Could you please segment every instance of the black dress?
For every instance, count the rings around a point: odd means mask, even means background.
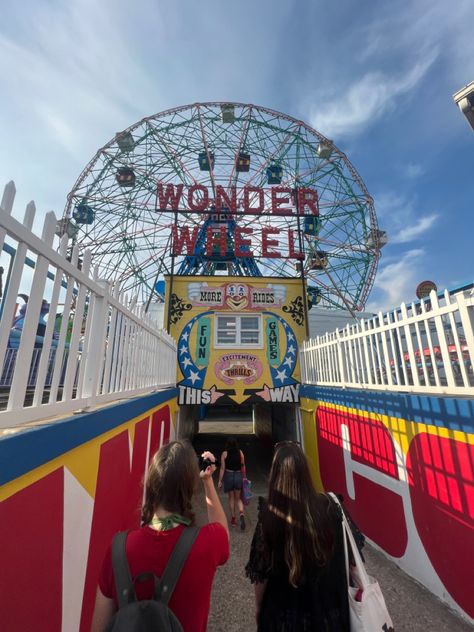
[[[329,525],[333,528],[334,544],[332,555],[325,565],[305,568],[297,588],[292,587],[288,580],[288,570],[284,564],[281,568],[271,566],[272,552],[268,548],[264,540],[262,525],[263,514],[266,510],[266,501],[259,496],[258,519],[252,541],[249,560],[245,570],[252,583],[267,582],[259,617],[258,632],[350,632],[349,619],[348,592],[346,576],[341,515],[339,507],[325,495],[320,494],[320,501],[327,512]]]

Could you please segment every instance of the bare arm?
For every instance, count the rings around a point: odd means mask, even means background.
[[[228,452],[224,451],[221,456],[221,466],[219,474],[218,487],[220,488],[222,485],[222,480],[224,475],[225,469],[225,460],[227,456],[227,453]]]
[[[228,525],[226,516],[215,487],[212,477],[213,472],[216,470],[216,466],[212,465],[205,470],[201,471],[200,474],[204,487],[209,522],[218,522],[224,527],[228,535],[229,535]],[[215,457],[209,452],[204,452],[201,456],[215,462]]]
[[[96,598],[92,621],[91,628],[91,632],[103,632],[110,621],[116,610],[115,604],[113,600],[104,596],[100,590],[100,588],[97,588]]]

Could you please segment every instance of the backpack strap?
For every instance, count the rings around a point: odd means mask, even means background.
[[[128,531],[123,531],[114,535],[112,546],[112,561],[116,591],[119,608],[136,599],[135,591],[126,554],[126,542]]]
[[[199,532],[199,527],[185,527],[179,539],[174,548],[161,578],[155,585],[155,598],[160,600],[167,605],[171,597],[185,562],[190,552],[196,538]]]

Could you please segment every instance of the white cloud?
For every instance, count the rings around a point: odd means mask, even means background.
[[[404,173],[408,178],[413,179],[417,178],[423,175],[425,171],[421,164],[415,163],[407,163],[403,168]]]
[[[396,76],[381,72],[374,72],[366,73],[346,90],[339,86],[336,94],[332,100],[322,106],[313,106],[310,116],[311,124],[326,136],[336,138],[361,132],[369,125],[380,118],[386,112],[394,107],[397,98],[411,91],[423,78],[438,56],[437,49],[433,49],[424,59],[413,66],[411,70],[400,73]]]
[[[423,249],[414,249],[404,253],[396,260],[385,264],[385,266],[379,268],[372,293],[375,299],[368,302],[365,308],[366,311],[370,311],[375,313],[387,311],[398,306],[404,301],[409,301],[415,298],[416,285],[423,279],[419,278],[420,263],[425,253]]]
[[[391,242],[396,243],[405,243],[414,240],[430,229],[439,217],[437,214],[430,215],[419,218],[414,224],[406,226],[397,233],[391,237]]]
[[[382,228],[388,232],[390,243],[406,243],[415,240],[432,228],[439,217],[437,213],[422,214],[419,209],[417,201],[391,191],[387,191],[376,196],[375,201],[375,208]]]

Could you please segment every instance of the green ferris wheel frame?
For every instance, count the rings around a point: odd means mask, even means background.
[[[172,225],[180,223],[199,228],[207,215],[181,208],[173,215],[157,206],[157,184],[191,187],[198,183],[215,192],[217,185],[228,191],[233,187],[240,191],[246,187],[263,188],[268,194],[275,184],[294,190],[302,187],[316,190],[319,198],[319,218],[307,224],[304,217],[265,214],[249,216],[243,213],[239,204],[233,219],[239,228],[249,227],[256,233],[263,228],[278,228],[282,233],[280,257],[268,257],[259,243],[252,243],[252,256],[262,276],[293,277],[303,274],[321,306],[359,311],[363,309],[374,280],[380,254],[379,234],[373,202],[362,180],[346,156],[328,139],[302,121],[264,107],[241,103],[211,102],[182,106],[142,119],[117,135],[99,150],[81,173],[68,196],[63,219],[76,225],[77,234],[75,239],[81,250],[89,249],[102,277],[120,282],[123,290],[138,294],[139,300],[147,301],[160,276],[183,263],[187,256],[172,257]],[[208,274],[246,274],[231,259],[224,264],[208,261],[204,270]],[[288,257],[288,231],[294,231],[305,257],[302,263]],[[249,156],[248,168],[239,169],[238,156]],[[276,179],[270,180],[270,173],[277,174]]]

